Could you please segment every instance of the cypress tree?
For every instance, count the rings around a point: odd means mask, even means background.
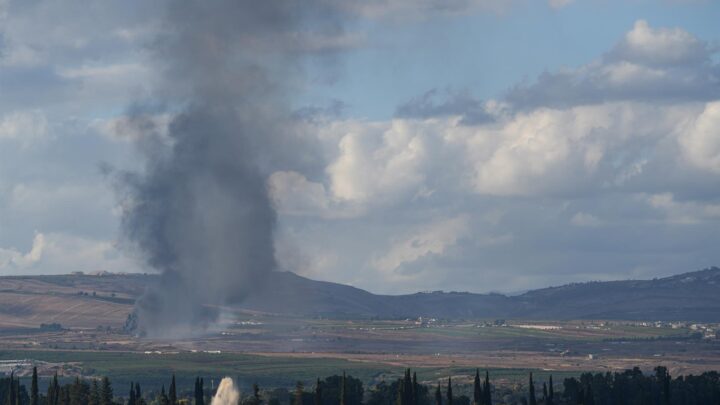
[[[529,378],[529,399],[528,404],[531,405],[537,405],[535,394],[535,390],[532,375],[532,373],[530,373]]]
[[[47,405],[58,405],[59,387],[57,377],[57,372],[55,374],[52,381],[48,387],[47,392]]]
[[[39,400],[38,383],[37,368],[33,366],[33,372],[32,377],[31,386],[30,405],[38,405]]]
[[[61,396],[61,404],[64,405],[71,405],[70,391],[70,387],[66,385],[61,391],[62,395]]]
[[[165,392],[165,388],[163,384],[158,399],[158,403],[159,401],[160,405],[167,405],[169,404],[169,400]]]
[[[416,372],[413,372],[412,387],[412,396],[413,400],[412,404],[415,405],[419,405],[419,387],[417,381],[417,377]]]
[[[136,400],[134,383],[132,382],[131,381],[130,386],[128,401],[128,405],[136,405]]]
[[[143,402],[141,388],[139,383],[136,383],[135,386],[135,400],[137,405],[143,405],[144,401]]]
[[[100,397],[100,405],[113,405],[113,392],[111,384],[107,376],[103,377],[101,382]]]
[[[11,373],[9,380],[9,386],[8,395],[6,403],[9,405],[16,405],[16,395],[15,391],[14,374],[14,369]]]
[[[15,405],[21,405],[21,400],[20,381],[20,377],[18,377],[18,378],[15,384],[16,384],[15,389]]]
[[[176,383],[175,374],[173,374],[169,388],[168,399],[169,405],[177,405]]]
[[[474,385],[473,398],[473,405],[483,405],[483,400],[482,391],[479,373],[479,369],[476,369],[476,373],[474,378],[474,382],[473,387]]]
[[[447,390],[446,394],[447,398],[447,405],[453,405],[453,397],[452,388],[451,377],[449,377],[448,380]]]
[[[402,398],[402,405],[413,405],[413,388],[411,375],[410,368],[406,369],[404,378],[402,381],[403,386],[402,393],[403,393]]]
[[[435,394],[435,399],[436,405],[443,405],[442,400],[442,395],[440,386],[440,382],[438,382],[437,387]]]
[[[545,403],[546,405],[548,398],[548,394],[547,385],[544,381],[543,383],[543,399],[542,397],[543,403]]]
[[[553,380],[552,375],[550,375],[549,380],[548,399],[546,405],[554,405],[554,393]]]
[[[198,377],[196,380],[195,387],[195,405],[204,405],[204,383],[203,379]]]
[[[407,405],[405,402],[405,379],[404,377],[398,380],[398,390],[397,394],[396,405]]]
[[[97,380],[93,379],[92,381],[89,398],[89,405],[100,405],[100,388]]]
[[[252,390],[253,388],[253,400],[255,405],[259,405],[261,402],[261,400],[259,386],[257,383],[253,383]]]
[[[341,382],[340,401],[340,405],[346,405],[346,374],[344,370]]]
[[[483,405],[492,405],[492,401],[490,385],[489,378],[489,373],[486,369],[486,374],[484,383],[483,390],[485,401]]]
[[[319,378],[318,376],[315,388],[314,399],[314,404],[317,405],[322,405],[322,393],[321,382]]]

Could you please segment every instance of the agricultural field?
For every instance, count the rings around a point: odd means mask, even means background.
[[[296,380],[311,382],[315,379],[345,371],[369,384],[397,378],[405,367],[413,367],[423,381],[430,383],[451,375],[461,384],[477,367],[490,370],[499,384],[511,384],[526,377],[530,370],[540,377],[549,375],[564,376],[576,375],[584,371],[615,371],[637,366],[648,370],[663,364],[672,372],[685,374],[720,368],[720,341],[699,338],[691,328],[623,322],[554,321],[542,322],[481,320],[471,321],[373,320],[347,320],[289,317],[243,312],[236,314],[235,320],[206,335],[188,339],[156,341],[133,336],[116,329],[93,329],[69,328],[59,331],[36,331],[1,335],[0,361],[29,359],[40,365],[40,375],[46,377],[56,373],[64,377],[108,375],[120,384],[141,378],[150,388],[166,384],[167,375],[176,373],[179,380],[189,385],[196,375],[203,375],[213,381],[229,374],[246,387],[256,381],[264,386],[292,386]]]

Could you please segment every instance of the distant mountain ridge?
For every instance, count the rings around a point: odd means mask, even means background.
[[[406,295],[378,295],[347,285],[311,280],[289,272],[273,272],[265,287],[241,304],[243,308],[272,312],[320,316],[396,318],[403,317],[472,318],[549,319],[607,319],[630,320],[687,320],[707,322],[720,322],[720,268],[712,268],[658,279],[576,283],[534,290],[515,296],[453,292],[418,293]]]
[[[341,318],[409,318],[426,317],[452,319],[517,319],[540,320],[595,319],[658,321],[690,321],[720,323],[720,268],[712,268],[658,279],[576,283],[540,289],[513,296],[494,293],[482,294],[459,292],[431,292],[402,295],[379,295],[347,285],[309,279],[290,272],[271,272],[262,285],[258,285],[247,299],[232,306],[238,308],[279,314]],[[74,274],[50,276],[0,276],[0,328],[36,327],[42,323],[59,322],[64,325],[82,327],[102,325],[122,326],[133,307],[133,302],[147,287],[161,281],[157,275],[131,274],[105,274],[93,275]]]

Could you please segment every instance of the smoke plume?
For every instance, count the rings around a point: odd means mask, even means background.
[[[232,379],[228,377],[226,377],[221,380],[216,393],[214,397],[212,398],[211,405],[237,405],[239,402],[240,395],[239,391],[236,387]]]
[[[148,291],[136,304],[136,328],[149,336],[176,336],[201,331],[216,320],[218,307],[241,300],[252,290],[262,285],[263,275],[275,268],[273,233],[276,216],[268,196],[266,180],[271,171],[292,168],[311,160],[298,136],[290,110],[291,96],[303,86],[302,61],[309,56],[332,53],[332,41],[326,40],[340,30],[336,10],[321,1],[267,0],[186,0],[170,2],[160,36],[150,45],[162,79],[153,96],[153,107],[135,106],[131,113],[133,126],[143,132],[136,143],[145,161],[144,171],[122,175],[123,208],[122,233],[149,265],[162,273],[160,285]],[[159,115],[171,117],[166,130],[157,125]]]

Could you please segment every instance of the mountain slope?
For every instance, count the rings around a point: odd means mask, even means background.
[[[720,268],[713,268],[660,279],[579,283],[531,291],[521,295],[510,297],[498,294],[447,293],[439,292],[395,296],[377,295],[352,287],[339,284],[309,280],[291,273],[274,273],[266,286],[240,305],[244,308],[273,312],[340,317],[349,316],[391,318],[406,317],[475,318],[556,319],[615,319],[638,320],[689,320],[709,322],[720,322]]]
[[[284,314],[344,318],[387,318],[426,317],[464,319],[597,319],[720,322],[720,268],[713,268],[659,279],[579,283],[530,291],[518,296],[449,292],[420,293],[405,295],[377,295],[351,286],[308,279],[289,272],[274,272],[244,301],[233,306],[244,309]],[[36,327],[43,323],[56,322],[73,327],[121,326],[132,308],[132,303],[150,285],[159,282],[159,277],[152,275],[128,274],[0,277],[0,329]]]

